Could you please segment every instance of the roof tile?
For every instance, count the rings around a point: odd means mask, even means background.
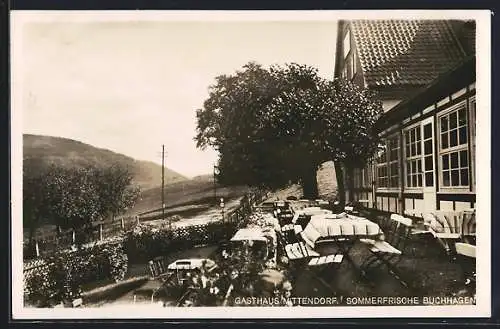
[[[366,81],[369,86],[390,85],[425,85],[431,82],[441,73],[449,69],[465,58],[465,54],[447,22],[442,20],[360,20],[351,22],[351,28],[358,51],[359,57]]]

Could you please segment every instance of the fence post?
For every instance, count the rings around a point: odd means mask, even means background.
[[[36,257],[39,257],[40,256],[39,245],[37,240],[35,240],[35,245]]]
[[[136,216],[137,224],[138,226],[140,223],[140,221],[139,216]]]
[[[75,230],[73,230],[72,233],[72,243],[74,244],[76,239],[75,238]]]
[[[99,225],[99,238],[101,242],[103,239],[103,229],[102,225],[103,227],[102,223],[100,224]]]
[[[124,224],[124,219],[125,218],[121,217],[121,228],[123,231],[125,227]]]

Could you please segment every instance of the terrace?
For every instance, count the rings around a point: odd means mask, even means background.
[[[174,253],[169,246],[155,252],[160,256],[151,257],[146,254],[128,255],[129,263],[122,288],[113,288],[107,293],[105,288],[90,289],[82,294],[84,307],[100,307],[131,304],[160,304],[164,306],[253,306],[278,301],[278,305],[305,305],[323,306],[372,304],[374,297],[404,297],[410,298],[463,296],[473,298],[475,294],[474,264],[464,265],[463,258],[470,263],[470,257],[463,257],[453,248],[447,251],[433,230],[425,225],[411,223],[408,227],[408,239],[405,245],[396,244],[395,233],[404,231],[403,218],[396,222],[396,229],[391,229],[391,218],[385,215],[371,213],[362,209],[348,207],[348,213],[336,214],[325,208],[331,208],[330,204],[306,201],[289,201],[276,203],[260,203],[244,218],[218,229],[219,233],[212,232],[218,223],[212,223],[210,229],[200,228],[175,234],[180,238],[194,241],[177,248]],[[379,266],[364,266],[375,254],[365,240],[380,239],[393,244],[400,252],[391,253],[390,265],[381,260]],[[208,272],[203,262],[188,266],[186,262],[199,259],[213,261],[216,266]],[[184,260],[183,266],[175,266],[177,260]],[[454,234],[457,243],[464,239]],[[195,237],[208,235],[212,237],[200,239]],[[392,303],[381,298],[380,303]],[[161,234],[155,241],[163,240]],[[354,227],[349,234],[348,226]],[[301,247],[293,249],[292,245]]]

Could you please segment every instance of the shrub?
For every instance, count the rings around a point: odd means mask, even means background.
[[[236,227],[235,223],[224,223],[217,222],[205,224],[178,228],[170,231],[167,226],[156,227],[145,223],[139,225],[125,235],[124,244],[125,251],[131,263],[140,263],[159,256],[163,256],[173,252],[188,249],[198,245],[211,244],[217,244],[230,238],[235,231]]]
[[[123,280],[127,271],[128,265],[127,257],[122,246],[121,241],[112,241],[111,243],[95,245],[89,248],[72,251],[61,251],[44,258],[42,264],[24,273],[24,294],[25,302],[32,304],[39,307],[46,307],[62,301],[70,301],[81,296],[83,285],[103,280],[109,280],[118,281]]]

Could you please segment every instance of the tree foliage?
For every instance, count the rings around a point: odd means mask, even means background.
[[[290,182],[301,181],[305,197],[317,197],[316,171],[323,162],[333,160],[339,163],[362,165],[374,152],[379,141],[373,127],[381,112],[381,104],[370,92],[344,80],[329,81],[320,77],[316,69],[305,65],[288,64],[283,67],[271,66],[268,70],[255,63],[249,63],[233,75],[224,75],[217,77],[203,108],[197,111],[197,134],[195,138],[198,147],[214,147],[219,153],[219,180],[226,184],[247,184],[252,186],[279,187]]]
[[[104,167],[86,166],[78,168],[69,168],[52,164],[48,165],[36,160],[24,160],[23,171],[23,217],[24,227],[30,230],[32,239],[34,230],[43,223],[51,223],[65,229],[72,229],[79,231],[90,229],[92,222],[106,218],[112,215],[116,215],[133,205],[139,196],[139,189],[132,184],[132,176],[127,168],[116,166]]]

